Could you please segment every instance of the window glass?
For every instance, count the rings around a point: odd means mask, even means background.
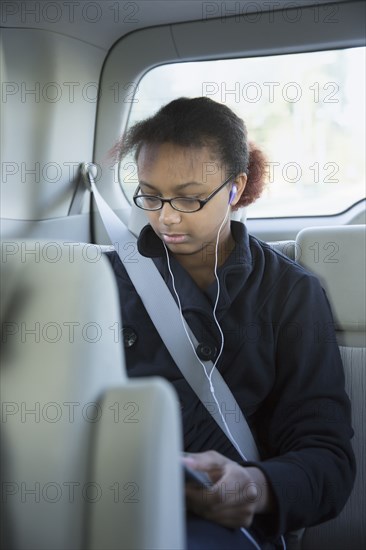
[[[178,97],[190,97],[205,96],[228,105],[247,125],[249,138],[254,141],[266,152],[269,163],[269,183],[262,197],[248,208],[248,217],[269,217],[315,215],[330,215],[344,210],[365,196],[365,48],[348,49],[254,58],[172,64],[158,67],[148,72],[140,82],[132,105],[129,126],[155,113],[161,106]],[[129,200],[137,184],[136,171],[131,158],[123,161],[120,167],[120,181]]]

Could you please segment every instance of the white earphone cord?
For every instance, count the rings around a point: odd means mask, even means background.
[[[217,274],[218,254],[218,244],[221,231],[230,210],[230,205],[229,205],[225,216],[219,228],[216,240],[215,253],[215,261],[214,272],[217,283],[217,293],[213,311],[213,316],[221,337],[221,345],[219,353],[215,361],[209,374],[207,374],[206,367],[197,355],[195,347],[191,340],[186,328],[179,296],[176,288],[174,275],[171,269],[169,256],[167,248],[163,241],[167,260],[168,269],[171,276],[173,289],[177,299],[180,314],[184,330],[196,356],[203,368],[206,377],[210,385],[210,390],[222,420],[225,426],[228,435],[231,442],[243,460],[247,461],[247,459],[234,438],[219,405],[212,382],[212,378],[213,372],[222,354],[224,347],[224,336],[216,316],[216,310],[218,303],[220,292],[220,282]]]

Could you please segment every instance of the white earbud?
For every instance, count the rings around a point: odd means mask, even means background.
[[[237,188],[235,184],[232,187],[231,191],[230,191],[228,204],[231,205],[237,193]]]

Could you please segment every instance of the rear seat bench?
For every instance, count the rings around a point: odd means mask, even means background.
[[[357,463],[357,474],[354,488],[349,500],[342,512],[337,518],[312,528],[306,529],[302,542],[302,550],[359,550],[366,546],[366,461],[365,440],[366,408],[365,404],[366,386],[366,267],[366,225],[361,225],[347,226],[314,227],[301,230],[295,241],[284,241],[270,244],[277,250],[295,260],[306,269],[317,276],[326,292],[333,312],[336,334],[344,367],[346,388],[352,404],[352,418],[355,435],[352,441]]]

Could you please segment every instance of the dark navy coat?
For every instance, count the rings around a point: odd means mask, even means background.
[[[277,502],[277,513],[272,517],[256,516],[255,525],[270,539],[275,540],[279,534],[330,519],[341,511],[352,489],[355,473],[354,457],[350,443],[353,432],[350,423],[350,402],[344,390],[344,375],[328,301],[318,279],[265,243],[249,235],[243,223],[232,222],[232,232],[237,246],[218,271],[221,288],[217,316],[225,338],[225,347],[217,366],[234,395],[254,434],[262,460],[256,465],[263,470],[270,482]],[[241,463],[239,455],[186,382],[164,345],[133,286],[117,253],[107,252],[108,257],[114,269],[119,289],[128,375],[132,377],[159,375],[169,380],[175,388],[181,404],[185,452],[197,452],[213,449]],[[184,316],[201,345],[198,351],[202,359],[214,359],[220,348],[221,338],[212,314],[217,291],[216,280],[204,293],[177,261],[171,256],[171,265]],[[140,253],[152,258],[172,292],[172,284],[162,243],[150,226],[145,226],[137,242]]]

